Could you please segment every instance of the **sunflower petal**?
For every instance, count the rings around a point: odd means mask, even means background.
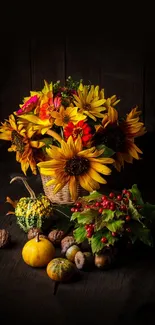
[[[71,196],[71,198],[75,201],[76,200],[78,195],[77,190],[77,182],[75,176],[71,176],[69,182],[69,189]]]

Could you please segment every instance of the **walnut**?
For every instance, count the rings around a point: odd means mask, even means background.
[[[0,248],[4,248],[5,247],[9,244],[10,240],[10,235],[8,231],[4,229],[0,229]]]
[[[32,228],[29,230],[27,235],[28,239],[29,240],[35,237],[36,237],[37,233],[41,234],[42,233],[40,229],[38,228],[32,227],[34,228]]]
[[[55,245],[59,245],[60,244],[62,239],[64,238],[65,234],[63,230],[55,229],[56,230],[52,230],[48,235],[48,239]]]
[[[76,244],[75,240],[73,236],[68,236],[64,237],[61,241],[61,252],[62,254],[66,253],[66,252],[68,249],[70,247],[75,244]]]

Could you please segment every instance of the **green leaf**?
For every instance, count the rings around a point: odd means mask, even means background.
[[[102,144],[95,147],[99,150],[104,149],[104,151],[102,155],[99,157],[110,157],[114,155],[115,153],[112,149]]]
[[[155,217],[155,205],[151,204],[147,202],[143,205],[143,206],[141,210],[141,214],[145,217],[150,219],[154,219]]]
[[[144,204],[141,193],[138,188],[137,185],[138,184],[134,184],[130,190],[129,190],[132,194],[135,199],[136,197],[136,203],[140,205],[143,205]]]
[[[79,212],[74,212],[71,217],[71,221],[73,221],[77,219],[77,221],[81,213]]]
[[[86,231],[84,227],[85,226],[81,226],[77,228],[76,228],[73,233],[75,239],[78,244],[82,243],[86,238]]]
[[[92,236],[91,241],[91,246],[92,252],[93,254],[98,252],[102,250],[102,249],[107,245],[101,242],[101,238],[103,237],[103,232],[99,231],[97,232]]]
[[[122,230],[123,225],[125,221],[123,220],[114,220],[112,221],[107,223],[106,226],[111,232],[117,232]]]
[[[95,219],[95,229],[96,231],[100,230],[106,226],[108,224],[106,223],[113,219],[115,215],[115,211],[112,211],[108,209],[104,209],[102,213],[102,215],[97,215],[97,217]]]
[[[54,144],[53,143],[53,138],[51,137],[47,138],[43,138],[42,141],[43,143],[44,141],[45,145],[47,148],[51,146],[50,145]]]
[[[142,216],[141,215],[138,211],[134,206],[131,200],[129,200],[129,211],[131,215],[132,219],[133,219],[140,222],[142,221],[140,220]]]
[[[125,214],[125,213],[118,210],[116,212],[115,210],[115,215],[118,219],[120,216],[124,216]]]
[[[138,222],[134,222],[131,226],[131,230],[134,236],[145,244],[149,246],[153,247],[153,239],[151,235],[151,233],[149,229],[143,226],[139,223]]]
[[[97,199],[100,199],[102,196],[102,194],[96,191],[94,191],[89,194],[91,195],[81,197],[86,201],[89,202],[93,201]]]
[[[88,210],[85,210],[81,212],[77,212],[73,213],[72,218],[71,216],[71,220],[73,220],[77,219],[78,223],[81,224],[88,224],[92,222],[98,214],[98,211],[96,210],[90,209],[86,209]]]
[[[102,215],[98,215],[95,219],[94,227],[95,231],[101,230],[104,226],[105,227],[106,224]]]
[[[110,232],[106,229],[101,231],[101,230],[97,232],[92,236],[91,241],[90,239],[91,245],[92,253],[97,253],[103,249],[103,248],[107,246],[107,244],[111,245],[115,245],[113,244],[119,239],[117,238],[112,236]],[[104,244],[104,243],[101,242],[101,238],[103,237],[106,237],[108,241],[108,242]]]
[[[108,244],[110,245],[114,245],[115,242],[119,240],[117,239],[119,238],[112,236],[111,232],[108,232],[106,235],[107,241],[108,239]]]
[[[102,213],[102,215],[104,219],[105,222],[108,222],[113,219],[115,215],[115,211],[113,211],[109,209],[104,209]]]

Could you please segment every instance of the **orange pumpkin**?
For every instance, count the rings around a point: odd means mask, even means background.
[[[39,237],[39,232],[36,237],[28,241],[24,246],[22,251],[22,255],[24,262],[30,266],[35,267],[44,267],[54,258],[55,254],[55,249],[52,243],[47,239],[40,236]]]
[[[61,258],[55,258],[48,263],[46,271],[47,271],[47,275],[53,280],[59,282],[66,282],[70,280],[74,274],[75,272],[75,265],[70,261],[65,258]]]

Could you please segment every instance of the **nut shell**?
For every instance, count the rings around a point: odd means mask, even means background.
[[[5,247],[9,244],[10,240],[10,235],[8,231],[4,229],[0,229],[0,248],[4,248]]]
[[[88,269],[94,265],[94,258],[91,252],[86,252],[78,251],[75,256],[75,259],[74,259],[76,267],[80,270],[83,270]]]
[[[69,247],[70,247],[75,244],[76,244],[75,240],[73,236],[68,236],[64,237],[61,241],[61,253],[64,254],[65,254]]]
[[[55,229],[51,231],[48,235],[48,239],[55,245],[60,245],[60,244],[62,240],[65,236],[65,234],[63,230]]]
[[[36,228],[34,227],[29,230],[27,235],[28,239],[28,240],[32,239],[37,236],[38,232],[40,235],[42,233],[40,229],[41,228]]]

